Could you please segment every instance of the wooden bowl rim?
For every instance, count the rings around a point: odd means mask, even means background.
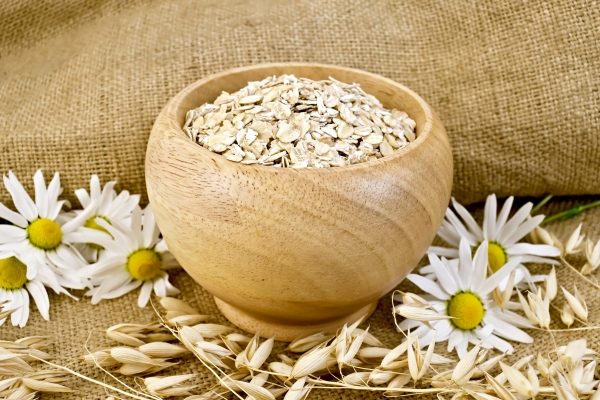
[[[310,174],[325,171],[332,173],[341,173],[363,169],[385,164],[406,156],[424,143],[431,134],[434,118],[432,109],[418,94],[409,88],[393,80],[377,74],[358,69],[327,64],[296,62],[284,62],[280,63],[264,63],[234,68],[219,72],[200,79],[187,86],[171,99],[165,107],[164,117],[168,119],[169,125],[173,127],[178,138],[194,144],[200,153],[210,158],[218,165],[223,162],[232,167],[257,170],[261,172],[284,173],[292,174],[297,173]],[[337,70],[343,70],[372,77],[405,92],[415,99],[425,114],[425,122],[416,140],[403,148],[397,151],[392,155],[369,161],[342,167],[316,168],[276,168],[269,166],[252,164],[248,165],[234,162],[228,160],[220,154],[215,153],[192,141],[177,121],[177,112],[184,100],[193,92],[212,80],[232,74],[248,71],[279,67],[310,67],[329,68]]]

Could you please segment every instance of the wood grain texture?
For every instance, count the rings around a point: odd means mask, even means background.
[[[149,197],[159,226],[172,252],[187,272],[208,291],[232,307],[220,307],[226,316],[243,328],[270,332],[288,341],[295,334],[342,320],[373,303],[397,285],[416,265],[433,239],[442,221],[451,193],[453,166],[450,145],[444,128],[434,111],[415,93],[393,81],[377,75],[353,69],[325,65],[284,63],[239,68],[207,77],[187,87],[169,102],[156,120],[148,145],[146,160],[146,179]],[[223,91],[234,92],[249,82],[284,73],[319,80],[331,76],[341,81],[360,83],[366,92],[376,96],[385,107],[404,110],[417,122],[417,141],[388,157],[347,167],[297,170],[234,163],[192,142],[182,130],[186,112],[214,99]]]

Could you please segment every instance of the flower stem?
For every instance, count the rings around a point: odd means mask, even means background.
[[[590,208],[600,205],[600,200],[597,200],[591,203],[583,205],[579,205],[579,204],[572,208],[547,217],[542,221],[540,225],[543,225],[558,219],[562,221],[568,219],[572,218],[578,215],[583,211]]]
[[[530,212],[531,216],[532,215],[537,212],[540,208],[546,204],[552,199],[554,195],[550,194],[549,194],[537,204],[534,206]]]

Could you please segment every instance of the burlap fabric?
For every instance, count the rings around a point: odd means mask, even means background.
[[[61,171],[66,197],[73,200],[73,189],[87,185],[91,174],[98,173],[103,181],[116,178],[120,188],[144,194],[143,163],[146,143],[153,121],[163,105],[182,88],[201,77],[233,67],[265,62],[298,61],[329,63],[363,69],[397,80],[421,94],[439,113],[451,138],[455,163],[454,196],[466,203],[481,201],[489,193],[537,196],[547,193],[570,195],[600,193],[599,77],[600,9],[594,2],[497,1],[493,2],[431,1],[322,1],[300,2],[265,0],[246,1],[142,0],[119,1],[63,0],[50,2],[2,0],[0,10],[0,173],[12,169],[31,190],[34,170]],[[51,321],[45,323],[34,308],[27,328],[0,327],[0,338],[12,340],[29,335],[50,335],[57,339],[51,350],[59,362],[102,381],[105,375],[76,361],[90,333],[90,347],[105,343],[97,330],[122,322],[147,322],[155,319],[153,310],[137,308],[136,293],[92,307],[86,298],[77,303],[66,297],[51,295]],[[222,323],[227,323],[217,310],[211,297],[181,271],[172,280],[183,292],[181,297]],[[392,326],[389,298],[385,298],[370,321],[371,329],[389,345],[395,345],[401,339]],[[567,236],[581,219],[592,234],[600,236],[600,209],[595,209],[576,219],[551,226],[560,238]],[[197,373],[196,380],[206,389],[216,380],[191,357],[167,373]],[[78,392],[53,398],[103,399],[104,389],[78,381],[72,384]],[[380,394],[333,391],[311,394],[316,399],[376,399]],[[517,353],[548,350],[553,342],[547,334],[534,332],[535,346],[517,345]],[[597,292],[582,282],[579,286],[589,302],[592,324],[600,323]],[[558,279],[569,288],[577,277],[564,269]],[[598,351],[598,335],[595,331],[584,333]],[[552,206],[551,212],[572,205],[572,199]],[[572,339],[574,335],[556,334],[559,342]],[[1,188],[0,201],[7,202],[8,194]]]
[[[600,7],[589,1],[560,1],[548,2],[507,0],[488,2],[440,1],[314,1],[82,0],[3,0],[0,4],[0,171],[11,169],[25,178],[41,167],[50,172],[61,170],[67,197],[73,198],[72,190],[86,183],[91,173],[99,173],[103,180],[118,178],[123,188],[144,193],[143,161],[148,133],[162,106],[183,87],[204,76],[233,67],[266,62],[297,61],[328,63],[358,68],[378,73],[407,85],[425,98],[439,113],[450,135],[455,157],[455,197],[468,203],[482,200],[490,191],[502,195],[600,194],[600,146],[599,46]],[[7,201],[6,192],[0,192],[0,201]]]
[[[50,322],[43,321],[34,306],[27,327],[20,329],[6,324],[0,328],[0,338],[12,340],[31,335],[47,335],[56,339],[49,351],[57,357],[54,362],[68,366],[81,373],[98,380],[114,383],[111,379],[95,368],[82,363],[76,359],[86,353],[85,344],[90,348],[105,345],[116,346],[115,342],[109,341],[98,331],[119,323],[145,323],[158,320],[150,305],[144,309],[137,308],[138,290],[116,300],[104,301],[93,307],[88,297],[76,302],[65,296],[50,295]],[[229,325],[228,321],[220,314],[211,296],[196,284],[183,271],[173,274],[173,283],[183,292],[179,297],[205,314],[215,315],[214,322]],[[390,295],[382,298],[376,311],[363,327],[370,325],[370,330],[388,346],[397,346],[404,337],[394,330]],[[558,283],[572,290],[575,283],[587,300],[590,313],[589,324],[600,326],[600,297],[597,290],[580,280],[576,274],[565,268],[558,268]],[[580,221],[584,223],[584,229],[592,238],[600,238],[600,207],[587,211],[575,219],[549,224],[548,229],[565,241]],[[164,370],[165,375],[196,373],[195,382],[201,385],[198,391],[207,390],[218,381],[193,356],[188,356],[177,366]],[[74,394],[50,395],[44,394],[41,399],[102,399],[106,396],[104,388],[75,379],[69,385],[77,390]],[[528,330],[535,340],[533,345],[514,343],[516,353],[507,360],[539,352],[548,352],[554,348],[552,337],[547,332]],[[315,400],[335,399],[342,400],[370,400],[383,399],[381,393],[333,390],[329,391],[313,391],[309,398]],[[556,342],[561,345],[580,337],[588,338],[588,346],[600,352],[600,331],[555,333]],[[554,203],[542,211],[550,213],[572,207],[575,203],[575,199]],[[564,328],[558,312],[552,310],[552,328],[560,329]],[[532,269],[537,273],[548,273],[549,267],[536,265]],[[414,286],[404,281],[400,286],[400,290],[415,290]],[[482,206],[471,207],[480,221],[482,214]],[[439,343],[435,351],[444,354],[445,344]],[[562,304],[562,293],[555,304]],[[434,395],[425,398],[435,399]]]

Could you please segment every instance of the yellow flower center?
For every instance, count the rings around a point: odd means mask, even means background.
[[[478,326],[482,322],[485,312],[483,304],[477,295],[470,292],[459,292],[452,297],[448,302],[447,311],[448,315],[455,318],[449,320],[458,328],[464,330],[471,330]]]
[[[112,239],[112,235],[103,227],[96,223],[95,219],[100,218],[104,220],[109,224],[111,224],[109,219],[107,217],[96,215],[98,216],[93,216],[86,221],[83,226],[88,228],[97,230],[108,234]],[[99,250],[103,250],[105,249],[101,246],[93,243],[87,243],[88,246],[94,249]]]
[[[494,273],[504,266],[508,260],[507,254],[502,246],[494,242],[490,242],[488,245],[488,259],[489,265],[491,269]]]
[[[61,244],[62,238],[62,231],[59,225],[55,221],[45,218],[39,218],[30,224],[27,229],[28,237],[31,244],[44,250],[52,250],[56,248]]]
[[[127,262],[127,269],[133,278],[140,280],[150,280],[159,275],[161,271],[162,261],[163,261],[161,255],[156,251],[149,249],[140,249],[130,255]]]
[[[21,289],[27,282],[26,274],[27,272],[27,266],[14,256],[8,258],[0,259],[0,288],[7,290],[14,290]]]

